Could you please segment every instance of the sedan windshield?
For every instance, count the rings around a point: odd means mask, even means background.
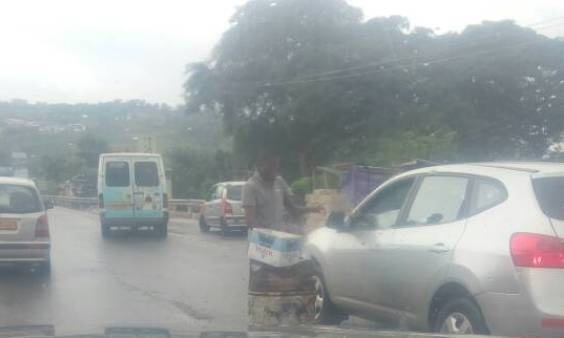
[[[233,185],[227,187],[227,193],[226,197],[228,200],[232,200],[239,201],[242,199],[242,191],[243,186],[239,185]]]

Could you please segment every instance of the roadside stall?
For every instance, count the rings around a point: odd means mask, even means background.
[[[252,326],[262,326],[293,325],[313,320],[313,306],[314,296],[313,281],[311,277],[311,261],[306,258],[303,252],[304,236],[295,234],[266,229],[255,229],[249,232],[249,259],[250,271],[248,296],[249,300],[249,321]]]
[[[288,225],[282,228],[287,232],[264,229],[254,229],[249,232],[249,246],[248,250],[250,273],[248,295],[249,317],[250,327],[266,327],[282,325],[293,325],[310,322],[314,319],[314,294],[313,265],[304,251],[305,235],[325,224],[329,211],[340,211],[347,213],[371,192],[392,176],[402,171],[402,167],[391,169],[343,164],[330,167],[317,167],[313,176],[314,192],[306,197],[308,206],[317,205],[323,206],[327,212],[323,214],[313,214],[308,217],[303,225],[299,227]]]

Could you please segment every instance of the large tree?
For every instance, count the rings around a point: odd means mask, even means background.
[[[236,147],[247,150],[247,154],[254,153],[256,145],[277,146],[279,151],[286,151],[301,158],[302,171],[306,170],[306,161],[316,143],[323,143],[327,135],[341,132],[343,128],[336,121],[343,112],[355,113],[349,108],[344,110],[343,99],[328,96],[326,92],[343,92],[333,87],[342,85],[330,81],[313,85],[309,84],[309,76],[330,69],[346,67],[356,61],[355,49],[352,44],[362,18],[362,12],[341,0],[292,0],[276,1],[252,0],[239,8],[231,20],[231,27],[223,36],[208,62],[189,65],[189,79],[186,86],[189,109],[204,109],[219,110],[223,116],[227,131],[235,135]]]
[[[384,163],[418,156],[436,159],[474,160],[504,158],[541,158],[550,143],[557,140],[564,127],[563,85],[564,67],[564,43],[538,34],[508,21],[486,23],[469,27],[462,32],[437,35],[430,29],[411,27],[407,19],[399,17],[378,18],[362,21],[362,12],[340,0],[250,0],[235,13],[227,30],[207,61],[190,65],[185,86],[188,111],[210,111],[221,114],[227,131],[235,136],[235,150],[246,155],[254,153],[254,147],[272,144],[279,147],[289,163],[305,173],[310,162],[352,160],[361,162]]]

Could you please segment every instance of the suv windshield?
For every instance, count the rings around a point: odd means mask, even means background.
[[[33,213],[41,211],[41,205],[38,197],[34,189],[28,187],[15,185],[0,185],[0,213],[11,213],[18,214]]]

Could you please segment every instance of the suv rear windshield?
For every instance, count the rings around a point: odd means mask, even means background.
[[[564,177],[548,177],[544,178],[533,179],[533,185],[537,199],[541,208],[546,215],[552,218],[564,220]]]
[[[0,185],[0,213],[11,213],[20,214],[40,212],[42,209],[36,191],[29,187],[14,185]]]
[[[233,200],[238,201],[242,200],[242,190],[243,186],[241,185],[235,185],[231,186],[227,186],[226,198],[229,200]]]

